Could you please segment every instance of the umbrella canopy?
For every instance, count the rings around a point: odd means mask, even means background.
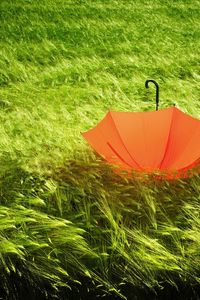
[[[159,172],[168,178],[183,177],[187,176],[187,171],[196,165],[200,163],[200,121],[184,113],[174,106],[169,108],[157,111],[139,112],[117,112],[109,111],[100,123],[97,126],[82,134],[85,138],[98,153],[106,160],[110,163],[118,166],[120,170],[125,170],[130,172],[131,170],[148,173]],[[157,89],[156,108],[158,110],[158,87],[156,82]],[[150,81],[146,81],[147,88]]]

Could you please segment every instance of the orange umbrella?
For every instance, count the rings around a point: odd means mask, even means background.
[[[84,137],[99,154],[107,161],[111,164],[119,166],[119,170],[134,171],[149,173],[159,172],[162,173],[162,177],[172,178],[187,177],[189,170],[200,163],[200,121],[184,113],[175,106],[157,111],[139,112],[117,112],[109,111],[100,123],[88,131],[83,133]],[[158,110],[159,96],[159,88],[157,83],[153,80],[149,80],[144,84],[147,88],[150,81],[156,85],[156,110]]]

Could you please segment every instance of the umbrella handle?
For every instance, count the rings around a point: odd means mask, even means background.
[[[159,102],[159,87],[158,83],[154,80],[146,80],[145,85],[146,89],[147,87],[148,89],[149,85],[148,86],[149,82],[155,83],[154,84],[156,87],[156,112],[158,110]]]

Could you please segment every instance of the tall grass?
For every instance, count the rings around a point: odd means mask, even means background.
[[[30,0],[6,1],[2,0],[0,6],[1,11],[0,88],[0,243],[1,292],[4,299],[20,299],[23,289],[29,290],[30,297],[58,297],[93,298],[107,294],[129,299],[147,297],[146,292],[151,293],[152,300],[166,286],[173,287],[180,292],[187,286],[195,299],[200,276],[199,261],[199,203],[200,187],[198,174],[188,179],[172,181],[156,181],[152,178],[140,180],[136,178],[124,178],[117,175],[97,157],[83,140],[80,132],[94,126],[108,110],[141,111],[155,109],[154,91],[144,89],[145,79],[153,78],[159,82],[161,89],[160,107],[166,107],[173,104],[195,117],[200,118],[199,59],[200,44],[199,19],[199,1],[132,1],[88,1],[52,0],[34,1]]]
[[[80,135],[80,131],[84,131],[98,122],[110,108],[115,110],[134,111],[154,109],[154,91],[146,91],[144,87],[144,80],[153,77],[161,84],[161,107],[166,107],[174,103],[183,110],[199,118],[199,89],[198,85],[199,77],[199,2],[195,0],[191,3],[183,1],[178,2],[168,1],[164,3],[158,0],[153,3],[146,1],[110,1],[106,3],[101,1],[94,2],[90,1],[27,1],[19,1],[1,1],[1,50],[0,63],[2,88],[0,92],[1,104],[1,148],[15,156],[21,155],[27,166],[49,170],[49,166],[61,164],[64,160],[76,157],[76,148],[82,149],[84,144]]]

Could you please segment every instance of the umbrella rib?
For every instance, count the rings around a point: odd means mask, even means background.
[[[132,168],[133,168],[133,166],[124,160],[120,155],[112,146],[108,141],[107,144],[119,159],[123,162],[128,166]]]
[[[176,158],[177,159],[181,157],[183,154],[184,156],[184,152],[188,147],[188,146],[190,143],[192,139],[192,135],[191,134],[190,139],[188,139],[186,144],[184,146],[184,150],[180,153],[179,154]],[[198,127],[195,128],[197,129],[193,132],[197,133],[196,132],[198,129]],[[197,159],[193,160],[195,161],[199,159],[198,157]],[[193,164],[192,162],[191,164]]]
[[[169,132],[166,145],[164,154],[160,164],[159,169],[161,169],[167,154],[169,148],[169,144],[171,135],[172,125],[173,125],[174,113],[175,109],[173,109],[171,121]]]
[[[113,123],[115,127],[117,133],[119,137],[119,138],[128,154],[133,162],[137,165],[139,169],[143,170],[143,169],[134,159],[128,150],[125,144],[124,143],[122,138],[118,130],[114,120],[112,116],[112,114],[110,111],[110,115]],[[129,164],[128,165],[132,167],[130,168],[134,168],[134,166]],[[117,156],[117,153],[116,154]]]
[[[187,173],[187,171],[191,171],[193,167],[194,168],[197,168],[200,163],[200,157],[193,162],[187,166],[179,170],[179,171],[181,174],[186,171]]]

